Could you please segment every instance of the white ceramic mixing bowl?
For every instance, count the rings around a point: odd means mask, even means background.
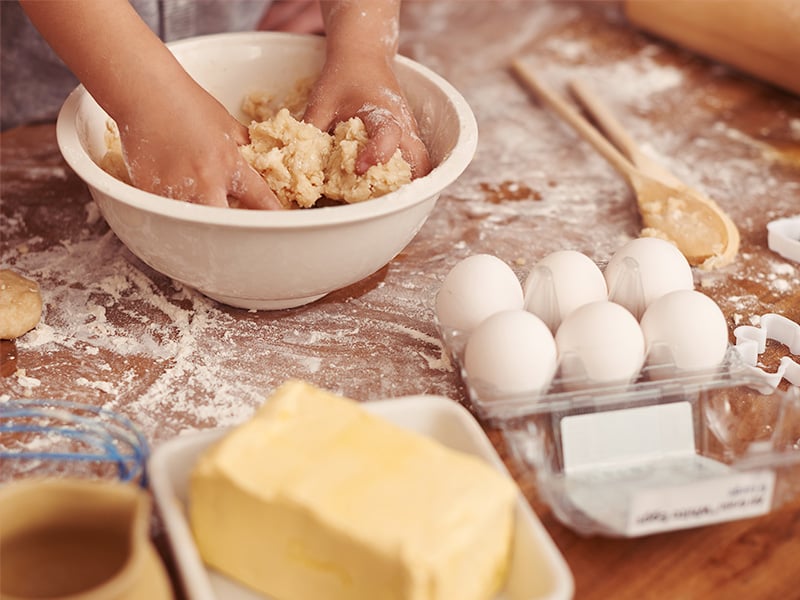
[[[440,193],[464,171],[477,149],[477,128],[474,116],[462,96],[446,81],[417,62],[398,56],[395,70],[416,116],[435,168],[428,174],[387,195],[357,204],[288,211],[258,211],[202,206],[152,195],[119,181],[101,169],[97,163],[107,150],[104,135],[108,116],[81,86],[68,97],[58,117],[57,136],[62,156],[87,185],[109,227],[132,252],[152,268],[223,303],[249,309],[278,309],[302,305],[365,278],[387,264],[412,240],[432,210]],[[255,91],[286,91],[294,88],[298,80],[317,74],[324,58],[324,40],[318,37],[271,32],[250,32],[197,37],[169,45],[186,70],[243,122],[247,122],[239,107],[246,94]]]

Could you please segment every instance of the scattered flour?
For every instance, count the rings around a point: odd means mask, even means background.
[[[65,231],[62,244],[48,245],[26,221],[24,212],[4,211],[2,260],[42,283],[45,311],[39,326],[17,342],[20,352],[46,357],[46,364],[0,381],[0,400],[34,394],[80,401],[89,396],[137,421],[154,445],[177,434],[201,428],[232,425],[247,419],[270,391],[291,376],[365,400],[424,392],[462,398],[464,391],[433,326],[431,307],[439,281],[455,262],[470,253],[487,251],[504,258],[523,276],[528,265],[550,252],[571,246],[601,263],[626,241],[639,234],[635,210],[626,184],[597,154],[554,115],[532,101],[506,70],[509,57],[525,54],[554,85],[576,75],[595,87],[646,151],[690,183],[698,185],[743,225],[771,215],[749,215],[738,194],[760,199],[780,215],[800,197],[800,182],[774,178],[752,157],[760,151],[752,136],[711,118],[719,110],[704,103],[704,91],[687,89],[679,70],[659,63],[659,50],[644,39],[639,51],[606,64],[578,64],[593,51],[578,36],[563,36],[542,42],[548,56],[537,56],[530,45],[548,31],[562,30],[581,17],[577,8],[546,3],[530,4],[501,44],[491,43],[503,15],[479,8],[483,3],[408,3],[409,12],[424,15],[426,27],[401,31],[401,52],[438,72],[463,94],[477,116],[481,139],[475,160],[454,184],[413,242],[385,269],[356,288],[333,295],[334,300],[274,314],[228,309],[160,275],[136,259],[107,228],[92,201],[53,212],[50,230]],[[704,276],[700,286],[713,292],[728,277],[768,284],[779,296],[800,290],[800,269],[775,257],[766,273],[747,270]],[[723,299],[736,324],[756,324],[762,309],[757,297],[740,291]],[[706,122],[705,135],[693,140],[682,130],[668,131],[652,128],[652,113],[685,109],[687,130]],[[467,7],[476,16],[469,36],[448,34],[453,12]],[[63,166],[35,175],[61,180]],[[553,172],[552,164],[581,165],[566,172]],[[55,372],[71,374],[64,386],[49,374]],[[513,196],[515,200],[491,201],[498,190]],[[791,119],[792,134],[800,137],[800,120]],[[726,151],[714,161],[704,160],[721,147]],[[593,237],[587,242],[586,223],[592,224]],[[453,61],[444,57],[461,56],[469,60]],[[436,123],[420,122],[429,131]],[[353,355],[375,359],[353,361]]]
[[[115,387],[113,383],[106,381],[90,381],[83,377],[79,377],[76,381],[76,385],[80,386],[96,389],[104,392],[108,394],[112,394],[115,393]]]

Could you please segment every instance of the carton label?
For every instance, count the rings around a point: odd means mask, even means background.
[[[771,508],[775,477],[774,471],[766,470],[742,473],[735,473],[689,484],[669,486],[638,491],[632,495],[626,533],[633,536],[705,525],[766,514]]]

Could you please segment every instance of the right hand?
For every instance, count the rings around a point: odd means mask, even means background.
[[[356,163],[356,173],[363,174],[373,165],[386,163],[398,148],[411,167],[413,178],[423,177],[431,170],[431,161],[428,151],[419,134],[418,125],[388,60],[366,56],[342,58],[329,56],[319,77],[312,90],[303,120],[313,124],[323,131],[332,130],[337,123],[353,117],[361,117],[370,140],[359,154]]]

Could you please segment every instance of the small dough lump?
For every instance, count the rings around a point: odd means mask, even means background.
[[[106,129],[104,133],[104,140],[106,148],[106,152],[100,161],[99,166],[109,174],[127,184],[132,185],[130,175],[124,159],[119,133],[116,123],[109,118],[106,122]]]
[[[0,274],[0,339],[16,339],[36,327],[41,317],[42,309],[42,299],[38,284],[9,269],[1,269]]]

